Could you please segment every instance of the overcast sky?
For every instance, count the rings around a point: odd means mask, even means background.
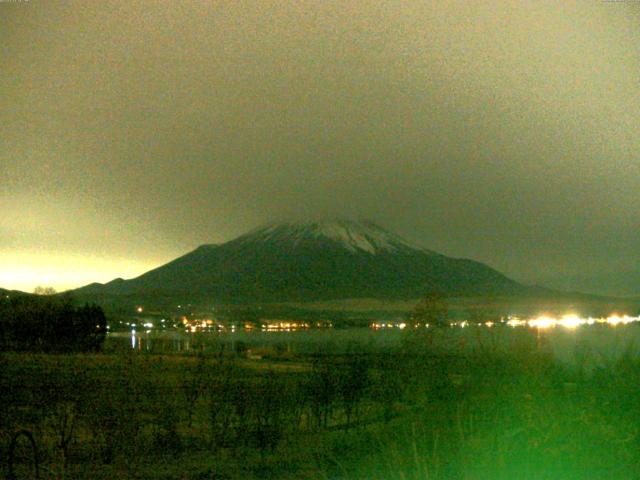
[[[211,1],[121,2],[33,0],[0,4],[0,287],[30,290],[40,284],[61,289],[114,278],[134,276],[203,244],[225,241],[269,220],[333,216],[367,218],[440,253],[480,260],[519,280],[530,282],[560,276],[640,269],[640,3],[579,0],[558,2],[516,1]]]

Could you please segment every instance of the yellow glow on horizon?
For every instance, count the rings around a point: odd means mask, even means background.
[[[111,258],[73,254],[56,254],[44,252],[17,253],[0,251],[0,288],[32,292],[38,286],[54,287],[58,292],[76,288],[95,282],[105,283],[119,277],[126,278],[135,277],[151,269],[155,266],[118,258]]]

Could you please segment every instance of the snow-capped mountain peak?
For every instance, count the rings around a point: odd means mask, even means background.
[[[527,289],[487,266],[470,260],[450,258],[412,245],[398,236],[370,222],[339,220],[327,222],[283,223],[267,225],[217,246],[204,245],[172,261],[134,279],[87,287],[84,293],[94,295],[156,295],[163,298],[203,299],[232,304],[315,301],[351,298],[394,298],[401,299],[418,298],[431,291],[439,291],[453,296],[518,293]]]
[[[364,251],[373,254],[384,252],[396,252],[406,250],[420,250],[427,253],[423,248],[413,245],[400,237],[369,221],[334,220],[321,222],[298,222],[269,224],[258,228],[239,238],[238,241],[247,242],[287,242],[297,246],[301,241],[318,240],[329,240],[352,252]]]

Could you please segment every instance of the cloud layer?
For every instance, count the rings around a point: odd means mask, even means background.
[[[640,125],[638,7],[634,2],[471,2],[261,1],[252,2],[29,2],[0,4],[2,147],[0,151],[0,235],[0,270],[7,279],[20,255],[41,255],[43,265],[65,258],[131,259],[127,276],[172,258],[202,243],[221,242],[273,218],[368,217],[436,251],[481,260],[517,278],[529,281],[580,272],[594,274],[639,263]],[[88,263],[83,268],[102,279],[116,272]]]

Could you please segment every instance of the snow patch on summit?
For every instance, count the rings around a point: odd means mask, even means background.
[[[272,224],[261,227],[238,239],[244,242],[292,242],[294,246],[304,240],[315,239],[321,240],[326,239],[338,243],[347,250],[354,252],[362,251],[374,254],[385,251],[395,253],[408,250],[419,250],[426,253],[433,253],[420,247],[413,245],[396,235],[371,222],[365,221],[356,221],[338,220],[329,222],[315,222]]]

